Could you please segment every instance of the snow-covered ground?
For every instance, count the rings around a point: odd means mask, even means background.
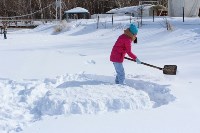
[[[137,55],[140,60],[160,67],[167,65],[178,65],[178,70],[177,75],[164,75],[161,70],[137,64],[133,62],[125,60],[124,65],[126,76],[126,85],[114,85],[115,73],[113,65],[109,60],[110,53],[113,45],[118,37],[130,24],[129,17],[122,16],[120,17],[115,17],[114,26],[111,25],[111,18],[102,18],[98,30],[95,19],[73,21],[73,22],[61,25],[65,27],[60,33],[55,31],[56,24],[49,23],[41,25],[34,29],[18,30],[17,31],[9,30],[7,35],[8,39],[4,40],[2,35],[0,38],[0,133],[13,133],[17,132],[26,133],[64,133],[68,132],[75,133],[157,133],[199,133],[200,129],[199,125],[200,121],[200,92],[199,88],[200,76],[200,65],[199,61],[200,55],[200,18],[186,18],[184,24],[181,18],[167,18],[173,27],[173,31],[167,31],[165,25],[165,20],[157,17],[153,23],[151,18],[143,18],[143,26],[139,28],[138,43],[132,45],[133,52]]]

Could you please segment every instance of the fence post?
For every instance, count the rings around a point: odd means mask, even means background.
[[[198,16],[200,17],[200,7],[199,10]]]
[[[97,30],[99,27],[99,16],[98,14],[97,23]]]
[[[153,23],[154,21],[154,9],[153,11]]]
[[[3,33],[2,30],[3,32],[3,27],[1,27],[1,31],[0,34],[4,34]]]
[[[114,22],[113,17],[113,13],[112,15],[112,27]]]
[[[143,11],[142,6],[141,4],[141,27],[142,25],[142,21],[143,13],[142,9]]]
[[[184,18],[184,6],[183,9],[183,23],[185,21]]]
[[[138,29],[140,26],[140,25],[139,21],[137,21],[138,25]]]

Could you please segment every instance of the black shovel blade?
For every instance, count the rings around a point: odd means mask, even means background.
[[[177,65],[165,65],[163,69],[163,74],[172,75],[176,75],[177,69]]]

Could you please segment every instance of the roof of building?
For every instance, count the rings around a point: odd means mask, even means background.
[[[66,13],[89,13],[89,11],[88,10],[81,7],[77,7],[72,9],[71,9],[67,11],[64,12]]]

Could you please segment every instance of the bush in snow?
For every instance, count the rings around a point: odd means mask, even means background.
[[[174,29],[172,25],[167,19],[168,18],[164,18],[164,23],[163,25],[162,23],[163,27],[167,28],[168,31],[173,31],[173,29]]]
[[[166,24],[167,30],[172,31],[173,31],[173,27],[171,23],[166,19]]]
[[[67,27],[67,22],[63,20],[64,21],[62,21],[54,27],[54,32],[61,32],[64,28],[65,30],[66,25]]]
[[[58,33],[72,29],[74,26],[69,23],[66,22],[68,21],[63,20],[59,22],[54,28],[54,33]]]

